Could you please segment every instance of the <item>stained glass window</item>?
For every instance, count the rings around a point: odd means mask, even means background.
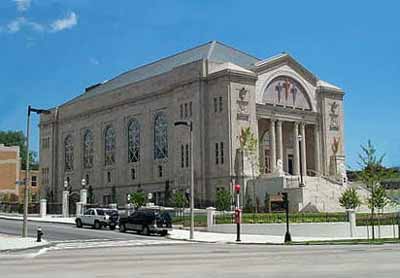
[[[115,148],[116,142],[115,133],[114,129],[110,126],[106,128],[105,135],[105,164],[106,166],[113,165],[115,162]]]
[[[73,169],[73,158],[74,160],[73,153],[73,147],[72,136],[70,135],[66,137],[64,143],[65,161],[65,171],[72,171]]]
[[[165,113],[161,112],[160,112],[156,114],[156,115],[154,123],[154,158],[155,160],[168,158],[168,124],[167,119]]]
[[[94,148],[93,147],[93,135],[91,131],[92,130],[87,130],[84,135],[83,143],[84,147],[83,154],[83,162],[84,168],[88,169],[93,167]]]
[[[131,120],[128,126],[128,161],[131,162],[138,162],[140,159],[140,125],[138,120],[136,119],[132,119],[134,120]]]

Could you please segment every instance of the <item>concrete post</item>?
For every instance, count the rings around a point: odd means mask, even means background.
[[[346,209],[349,221],[350,238],[351,237],[356,237],[356,214],[354,209]]]
[[[81,202],[77,202],[76,205],[76,216],[82,215],[83,213],[84,204]]]
[[[62,217],[64,217],[65,218],[69,216],[69,191],[63,191],[62,208]]]
[[[84,204],[87,204],[87,190],[85,189],[81,189],[80,192],[80,202]]]
[[[47,200],[45,199],[41,199],[40,202],[40,216],[41,218],[46,217],[47,213]]]
[[[207,215],[207,229],[209,232],[211,228],[214,224],[214,220],[216,209],[217,208],[212,207],[208,207],[207,209],[206,207]]]

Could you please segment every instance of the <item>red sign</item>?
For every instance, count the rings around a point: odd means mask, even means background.
[[[240,191],[240,184],[236,184],[235,187],[235,192],[239,193]]]
[[[241,210],[242,209],[239,208],[235,209],[235,222],[236,224],[240,224],[241,222]]]

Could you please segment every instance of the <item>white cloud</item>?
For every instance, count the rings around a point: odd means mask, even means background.
[[[99,65],[100,64],[99,60],[98,60],[95,58],[91,57],[89,60],[91,64],[95,65]]]
[[[27,11],[30,7],[31,3],[31,0],[14,0],[14,2],[15,2],[17,6],[17,10],[21,12]]]
[[[23,27],[28,27],[36,31],[40,32],[45,30],[44,26],[36,22],[30,21],[28,20],[24,17],[19,17],[7,24],[6,28],[4,28],[0,29],[4,31],[5,30],[9,33],[16,33],[20,31]]]
[[[68,16],[62,19],[55,20],[50,26],[52,31],[55,32],[57,32],[62,31],[62,30],[71,28],[77,24],[77,15],[73,12],[71,12]]]

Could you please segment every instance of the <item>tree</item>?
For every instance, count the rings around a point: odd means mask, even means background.
[[[26,169],[26,138],[23,132],[21,131],[0,131],[0,144],[4,144],[6,146],[19,146],[20,150],[21,168],[22,170]],[[37,170],[39,167],[37,157],[37,153],[33,151],[30,151],[29,156],[30,154],[30,168],[33,170]]]
[[[340,206],[341,206],[347,209],[355,209],[361,205],[362,203],[360,198],[357,192],[354,188],[349,188],[344,191],[339,199]]]
[[[224,188],[222,188],[216,192],[216,206],[217,210],[222,211],[226,211],[230,210],[231,205],[232,201],[232,197],[231,193]]]
[[[179,191],[177,191],[177,192],[173,194],[172,202],[175,207],[178,208],[184,208],[187,204],[187,200],[183,193]]]
[[[239,140],[240,140],[240,148],[243,154],[244,155],[248,156],[251,166],[252,172],[253,194],[253,199],[256,200],[255,179],[256,172],[255,174],[255,172],[258,164],[257,157],[257,147],[258,141],[256,137],[253,132],[252,132],[250,127],[246,127],[248,128],[242,128]],[[254,206],[255,210],[255,213],[257,213],[257,205]],[[246,202],[249,200],[248,198]]]
[[[130,193],[130,201],[136,210],[137,209],[141,207],[145,204],[146,197],[144,192],[142,191],[138,192]]]
[[[117,197],[116,188],[114,184],[111,188],[111,195],[112,203],[117,203]]]
[[[366,146],[361,146],[362,151],[359,155],[359,163],[361,170],[358,174],[358,180],[365,184],[371,192],[371,194],[367,201],[371,211],[372,239],[375,239],[374,222],[374,218],[375,208],[387,205],[382,202],[382,197],[384,189],[381,185],[382,181],[389,178],[393,176],[394,174],[393,170],[389,169],[386,169],[383,165],[384,154],[380,156],[377,155],[377,152],[370,140],[369,140]]]

